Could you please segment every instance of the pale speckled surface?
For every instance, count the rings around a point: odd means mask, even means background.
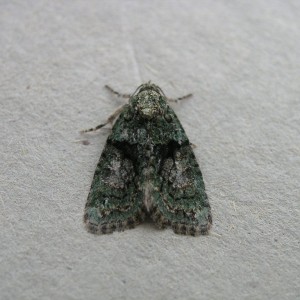
[[[1,122],[0,141],[0,299],[6,299],[278,299],[300,299],[300,252],[299,248],[300,110],[300,4],[297,0],[276,1],[106,1],[0,1],[0,89],[0,118]],[[193,91],[194,97],[174,106],[191,141],[198,146],[195,151],[202,170],[213,211],[214,225],[210,236],[194,238],[175,235],[171,230],[159,231],[150,223],[129,231],[105,236],[94,236],[86,232],[82,223],[83,210],[95,167],[108,134],[107,130],[89,137],[90,145],[85,146],[75,141],[80,139],[79,130],[100,124],[121,102],[102,88],[107,83],[121,91],[131,92],[141,83],[150,79],[161,86],[167,95],[174,97]]]

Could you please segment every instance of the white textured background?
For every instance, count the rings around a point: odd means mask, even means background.
[[[275,1],[207,1],[33,1],[10,1],[0,0],[0,90],[1,119],[0,142],[1,159],[0,180],[0,299],[228,299],[300,299],[299,200],[300,157],[300,2],[296,0]],[[123,92],[133,92],[138,85],[150,79],[161,87],[170,98],[193,92],[195,97],[175,105],[175,109],[192,143],[197,145],[195,152],[203,173],[213,213],[214,225],[209,236],[195,238],[175,235],[172,230],[158,230],[150,223],[141,225],[136,229],[104,236],[94,236],[86,232],[82,222],[83,210],[96,165],[108,134],[108,129],[89,136],[90,146],[81,145],[78,131],[101,123],[122,102],[102,88],[106,83]]]

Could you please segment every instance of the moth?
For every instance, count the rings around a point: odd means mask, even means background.
[[[133,94],[128,96],[130,101],[109,118],[107,122],[85,132],[96,130],[113,121],[117,114],[120,114],[113,126],[95,171],[91,187],[85,207],[84,220],[88,231],[97,234],[104,234],[135,227],[147,217],[151,218],[158,228],[164,228],[170,225],[175,233],[191,235],[207,234],[212,222],[211,209],[206,193],[202,175],[188,138],[182,126],[172,108],[168,105],[168,100],[161,88],[149,82],[139,86]]]

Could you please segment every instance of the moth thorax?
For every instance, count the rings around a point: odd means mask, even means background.
[[[137,109],[142,118],[148,119],[151,119],[161,113],[161,109],[158,99],[159,101],[159,96],[160,95],[155,92],[145,92],[147,91],[143,92],[139,95],[139,100],[137,105]]]

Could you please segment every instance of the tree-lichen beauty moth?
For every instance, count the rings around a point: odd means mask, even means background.
[[[122,95],[109,89],[120,96],[128,97],[129,101],[108,118],[107,122],[85,132],[96,130],[111,122],[119,115],[108,138],[95,172],[85,208],[84,221],[88,230],[93,233],[100,234],[110,233],[131,228],[142,222],[147,214],[159,228],[164,228],[170,225],[175,233],[192,235],[207,234],[212,223],[211,210],[205,190],[202,174],[189,141],[182,126],[173,110],[168,104],[168,100],[162,90],[151,82],[140,85],[132,95]]]

